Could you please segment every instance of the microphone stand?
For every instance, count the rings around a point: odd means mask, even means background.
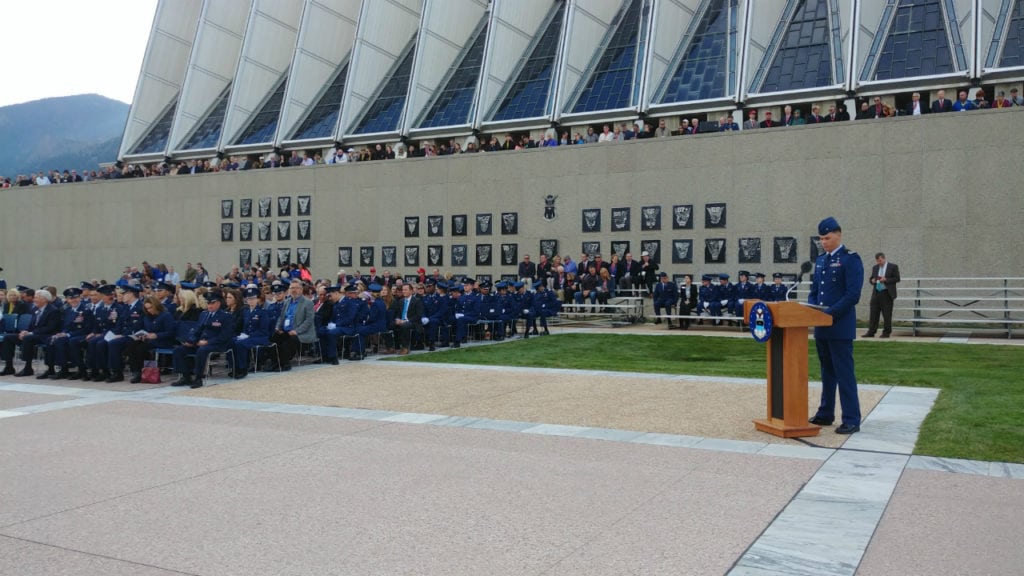
[[[786,293],[785,297],[787,302],[790,301],[790,296],[793,291],[802,283],[803,276],[808,272],[812,270],[813,266],[810,261],[805,261],[801,266],[801,268],[796,280],[789,288]]]

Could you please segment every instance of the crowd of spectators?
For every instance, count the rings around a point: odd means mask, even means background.
[[[979,110],[993,108],[1024,107],[1024,99],[1015,86],[1008,94],[1001,90],[990,100],[984,88],[959,89],[955,100],[946,98],[944,90],[938,90],[932,102],[921,102],[919,93],[885,98],[878,96],[860,99],[852,115],[841,102],[831,103],[825,110],[819,104],[785,105],[779,117],[773,118],[772,111],[744,110],[745,121],[738,123],[729,112],[715,119],[712,114],[700,114],[690,118],[678,118],[678,127],[670,130],[666,118],[642,119],[633,122],[607,123],[592,125],[580,130],[549,128],[535,138],[529,133],[472,136],[461,142],[457,140],[385,143],[355,147],[339,144],[325,152],[296,150],[263,154],[218,156],[214,158],[148,163],[117,163],[90,170],[42,170],[29,175],[19,175],[13,179],[0,176],[0,187],[40,186],[88,181],[204,173],[401,159],[605,143],[724,131],[732,131],[935,113]]]

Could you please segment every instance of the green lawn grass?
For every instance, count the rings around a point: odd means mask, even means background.
[[[924,455],[1024,463],[1024,346],[968,345],[857,340],[854,347],[858,382],[942,389],[934,407],[924,424],[914,453]],[[630,334],[563,334],[515,341],[498,346],[475,347],[418,355],[410,360],[435,362],[642,372],[764,378],[765,374],[765,346],[749,339],[696,336],[650,336]],[[821,378],[812,341],[809,345],[809,376],[813,381]]]

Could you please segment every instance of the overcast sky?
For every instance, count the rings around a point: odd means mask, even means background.
[[[50,97],[95,93],[127,103],[132,101],[156,6],[158,0],[0,0],[0,20],[3,24],[4,63],[3,68],[4,85],[0,90],[0,107]]]

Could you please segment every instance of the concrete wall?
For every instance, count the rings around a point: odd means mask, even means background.
[[[868,266],[875,251],[885,251],[906,276],[1019,276],[1024,271],[1022,173],[1017,147],[1024,128],[1024,110],[1015,109],[742,132],[452,157],[157,178],[4,190],[0,219],[1,265],[8,283],[69,285],[85,278],[115,278],[123,266],[143,261],[172,263],[182,272],[185,262],[201,261],[214,272],[223,272],[238,261],[239,248],[280,247],[311,247],[313,277],[334,277],[339,246],[352,246],[355,260],[360,246],[374,246],[376,267],[381,268],[380,246],[397,245],[400,261],[405,245],[419,245],[424,268],[428,244],[444,245],[444,269],[462,275],[515,273],[515,267],[476,267],[472,260],[475,244],[492,243],[496,265],[502,243],[518,243],[519,258],[528,253],[536,259],[541,238],[558,239],[560,253],[579,257],[582,241],[599,241],[607,258],[612,240],[628,240],[636,257],[642,240],[662,241],[662,268],[673,274],[727,271],[797,272],[798,264],[772,264],[772,238],[790,236],[798,239],[798,263],[810,257],[810,239],[821,217],[832,214],[844,225],[846,244],[864,255]],[[292,221],[291,242],[238,242],[239,201],[281,196],[292,198],[292,216],[266,219]],[[296,196],[312,196],[312,241],[296,241]],[[694,240],[693,265],[672,265],[668,256],[673,238]],[[738,264],[740,237],[762,238],[761,264]],[[703,247],[705,238],[727,238],[725,265],[705,265]],[[706,203],[727,204],[727,228],[705,229],[703,212]],[[694,229],[672,231],[671,208],[676,204],[694,205]],[[661,231],[641,232],[642,206],[662,206]],[[601,208],[602,233],[581,234],[582,209]],[[611,208],[631,207],[630,232],[611,234]],[[477,238],[471,225],[477,213],[492,213],[494,235]],[[451,244],[468,244],[471,259],[467,268],[451,268]],[[471,230],[465,238],[451,236],[451,214],[468,214]],[[500,235],[500,213],[518,212],[518,235]],[[444,215],[445,237],[427,238],[428,215]],[[405,216],[420,216],[420,238],[404,238]],[[555,221],[544,220],[544,196],[557,194]],[[234,223],[234,242],[220,242],[221,223]],[[222,199],[235,200],[233,219],[221,219]]]

